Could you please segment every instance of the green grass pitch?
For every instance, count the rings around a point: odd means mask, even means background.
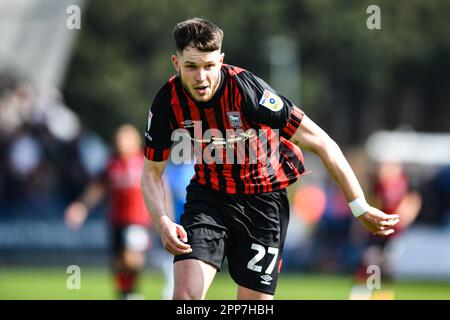
[[[81,289],[70,290],[66,288],[66,281],[69,275],[65,271],[65,267],[37,268],[9,267],[0,267],[0,299],[36,299],[87,299],[115,299],[111,275],[106,268],[81,267]],[[280,277],[275,299],[302,300],[346,300],[352,284],[350,277],[338,275],[300,274],[284,273]],[[395,287],[396,299],[441,299],[450,300],[450,282],[398,281]],[[236,291],[236,286],[226,272],[221,272],[216,277],[206,299],[220,300],[235,299]],[[161,298],[160,293],[162,289],[164,279],[159,272],[148,270],[141,279],[140,292],[148,299],[156,300]]]

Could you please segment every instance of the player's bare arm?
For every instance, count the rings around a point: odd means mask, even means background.
[[[317,125],[305,115],[300,125],[295,133],[290,140],[303,149],[315,153],[322,161],[330,174],[343,192],[348,202],[352,201],[359,198],[364,200],[364,194],[355,174],[349,164],[338,145]],[[366,229],[376,235],[382,236],[386,236],[394,232],[393,226],[399,222],[399,216],[395,214],[387,214],[374,207],[368,206],[367,211],[357,217],[358,219]]]
[[[168,161],[158,162],[152,161],[145,159],[141,182],[142,193],[147,207],[152,216],[156,230],[160,234],[163,245],[165,249],[175,255],[190,253],[192,250],[190,245],[186,244],[187,240],[187,234],[183,227],[173,222],[167,214],[164,186],[162,175]]]

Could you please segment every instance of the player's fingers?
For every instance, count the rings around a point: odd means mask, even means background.
[[[181,241],[181,240],[177,238],[179,237],[171,236],[169,238],[170,243],[176,248],[183,250],[191,248],[190,247],[190,245]]]
[[[175,255],[177,250],[175,248],[173,244],[169,242],[167,242],[164,244],[164,248],[171,253]]]
[[[387,230],[383,230],[376,232],[374,232],[374,235],[381,236],[387,236],[395,232],[394,229],[389,229]]]
[[[401,217],[397,214],[389,214],[383,213],[381,217],[384,220],[388,220],[386,221],[398,219]]]
[[[384,227],[391,227],[395,225],[399,222],[399,219],[393,219],[395,220],[391,220],[385,221],[387,220],[382,220],[379,224]]]
[[[166,248],[166,250],[170,252],[170,253],[174,255],[178,255],[182,253],[178,252],[181,250],[178,250],[171,245],[168,245]]]
[[[164,245],[164,248],[169,252],[174,255],[175,255],[176,250],[174,250],[173,246],[170,244],[168,243]]]
[[[178,247],[173,243],[171,242],[167,242],[165,246],[165,249],[170,252],[174,255],[186,254],[192,252],[192,248],[191,250],[190,245],[189,247],[185,249],[182,249]]]
[[[187,242],[188,238],[187,240],[187,233],[184,228],[180,225],[175,226],[177,227],[177,234],[179,237],[181,241],[186,242]]]

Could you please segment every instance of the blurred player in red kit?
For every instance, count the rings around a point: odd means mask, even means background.
[[[136,293],[137,280],[145,265],[147,252],[150,247],[151,241],[149,230],[151,225],[151,217],[144,203],[141,192],[140,181],[144,162],[140,135],[132,125],[122,125],[115,133],[115,155],[111,158],[105,171],[89,185],[79,199],[71,204],[66,210],[65,217],[66,224],[72,229],[77,229],[84,223],[90,210],[101,200],[106,192],[108,196],[108,219],[112,248],[112,267],[115,278],[116,289],[122,299],[138,299],[143,297]],[[166,195],[170,205],[170,195]]]
[[[382,162],[378,164],[376,175],[373,180],[373,201],[379,208],[385,212],[397,213],[401,218],[400,222],[393,227],[396,232],[384,238],[379,237],[369,234],[364,245],[364,249],[360,265],[357,269],[355,276],[356,284],[353,288],[350,295],[350,299],[394,299],[393,283],[394,279],[392,267],[389,263],[388,254],[389,249],[388,245],[391,240],[401,235],[406,228],[414,222],[421,207],[421,198],[418,192],[414,188],[402,165],[396,162]],[[376,290],[371,290],[366,283],[368,278],[371,274],[367,272],[369,266],[373,265],[380,267],[381,275],[381,287]]]

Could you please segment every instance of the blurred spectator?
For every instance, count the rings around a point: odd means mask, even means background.
[[[365,233],[361,233],[360,237],[366,237],[363,243],[363,249],[360,262],[355,275],[356,285],[352,288],[349,299],[394,299],[393,283],[394,279],[391,267],[387,258],[389,249],[388,244],[394,238],[400,236],[403,231],[414,222],[421,207],[421,197],[416,189],[411,179],[406,173],[403,167],[400,163],[390,162],[383,162],[378,165],[373,185],[373,205],[377,206],[383,211],[389,214],[398,214],[400,217],[400,221],[394,228],[396,232],[390,236],[382,238]],[[368,267],[372,265],[379,267],[381,272],[381,288],[371,289],[367,284],[367,278],[373,274],[368,273]]]
[[[59,91],[51,87],[39,91],[28,81],[19,79],[6,72],[0,72],[0,147],[2,151],[0,155],[0,165],[2,169],[0,175],[0,218],[16,219],[25,218],[56,218],[64,206],[80,189],[87,182],[88,173],[80,161],[77,138],[81,135],[80,124],[76,115],[65,106]],[[76,167],[76,174],[70,169]]]
[[[313,249],[314,255],[312,258],[315,270],[329,272],[343,272],[347,270],[349,257],[347,255],[352,252],[347,248],[349,235],[350,226],[354,218],[349,209],[348,204],[342,192],[338,187],[331,179],[327,178],[324,185],[324,191],[326,198],[326,205],[323,213],[316,226],[313,236]]]
[[[421,193],[423,198],[423,204],[421,212],[418,218],[418,223],[432,225],[441,227],[443,226],[450,229],[450,166],[446,166],[437,171],[423,186],[421,189]]]

